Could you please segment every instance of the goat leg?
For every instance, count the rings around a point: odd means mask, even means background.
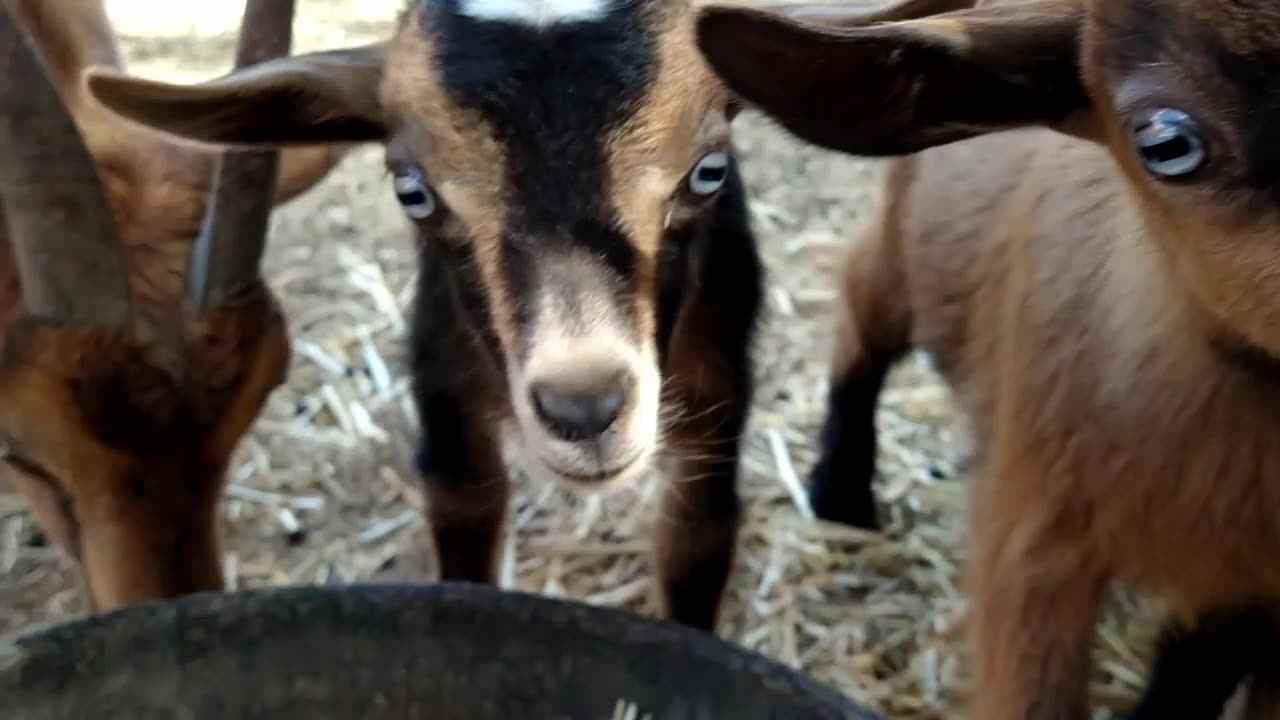
[[[1234,691],[1253,672],[1259,670],[1266,654],[1277,652],[1267,618],[1255,610],[1234,610],[1205,613],[1192,625],[1172,621],[1163,631],[1157,647],[1150,680],[1138,704],[1129,716],[1129,720],[1157,720],[1174,717],[1190,720],[1217,720]]]
[[[1063,465],[1036,462],[1037,453],[1025,450],[999,453],[994,476],[980,479],[972,526],[975,546],[970,580],[972,648],[977,667],[973,717],[977,720],[1083,720],[1088,717],[1087,684],[1090,668],[1090,650],[1101,597],[1107,575],[1090,550],[1087,534],[1091,515],[1084,502],[1049,491],[1051,485],[1064,489],[1074,486],[1039,469]]]
[[[879,396],[886,376],[894,363],[909,349],[910,327],[909,314],[901,284],[894,280],[900,275],[890,238],[877,223],[850,250],[845,261],[832,364],[833,371],[820,443],[820,456],[810,476],[809,499],[817,517],[850,526],[874,530],[879,528],[872,484],[876,469],[877,445],[875,419]]]
[[[741,435],[749,409],[752,387],[748,334],[734,325],[749,325],[753,319],[740,312],[722,312],[704,296],[693,299],[680,314],[669,359],[669,383],[678,412],[671,429],[674,466],[667,479],[655,539],[656,562],[665,614],[673,620],[706,630],[714,630],[722,595],[732,569],[741,514],[741,502],[737,487]]]
[[[440,579],[496,584],[499,542],[506,518],[510,491],[510,482],[502,462],[500,447],[492,429],[476,413],[474,403],[465,405],[452,389],[438,389],[430,393],[419,393],[419,412],[422,424],[422,436],[417,458],[418,469],[424,479],[427,502],[427,517],[435,548]]]

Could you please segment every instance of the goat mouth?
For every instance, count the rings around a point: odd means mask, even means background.
[[[588,473],[567,470],[542,457],[542,463],[555,475],[577,484],[588,485],[599,485],[615,479],[624,474],[635,466],[641,459],[644,454],[642,451],[635,454],[624,462],[610,468],[594,472]]]

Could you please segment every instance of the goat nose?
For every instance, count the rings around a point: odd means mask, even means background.
[[[533,405],[540,418],[550,431],[564,440],[575,441],[599,436],[611,425],[621,412],[626,402],[626,389],[619,383],[613,382],[606,385],[588,389],[559,387],[545,383],[535,384],[531,389]]]

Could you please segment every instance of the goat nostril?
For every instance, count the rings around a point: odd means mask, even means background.
[[[626,404],[626,391],[621,385],[613,384],[600,388],[585,390],[562,390],[542,383],[531,388],[531,398],[535,409],[540,418],[552,432],[563,439],[572,441],[590,438],[602,434],[617,418]]]

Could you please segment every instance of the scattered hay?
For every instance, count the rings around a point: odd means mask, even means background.
[[[801,146],[752,117],[743,117],[738,136],[770,275],[769,312],[759,343],[757,404],[744,442],[743,481],[749,512],[720,633],[810,673],[892,718],[917,720],[956,717],[967,682],[958,638],[965,610],[960,590],[965,494],[964,436],[949,394],[918,356],[893,373],[877,419],[881,430],[879,493],[886,511],[884,534],[862,533],[814,521],[800,486],[815,458],[813,445],[824,406],[833,267],[848,236],[872,202],[872,165]],[[412,457],[416,424],[405,371],[405,314],[414,283],[414,255],[408,227],[386,184],[378,149],[356,151],[327,182],[276,215],[266,271],[289,315],[296,349],[288,385],[276,392],[233,467],[224,505],[228,581],[234,587],[295,583],[344,583],[360,579],[424,579],[432,573]],[[581,498],[519,477],[504,571],[507,586],[653,614],[647,554],[656,482],[611,498]],[[0,494],[0,632],[79,612],[79,596],[66,562],[41,539],[19,498]],[[158,35],[144,23],[155,5],[144,0],[112,0],[135,71],[190,80],[226,69],[232,44],[226,22],[210,20],[198,39],[186,34]],[[1140,683],[1152,627],[1130,602],[1120,597],[1098,633],[1097,719],[1128,703]],[[299,50],[367,41],[387,31],[392,10],[352,19],[356,1],[301,0],[297,39]]]
[[[641,716],[635,704],[629,701],[623,699],[619,699],[615,706],[611,720],[653,720],[652,716],[648,714]]]

